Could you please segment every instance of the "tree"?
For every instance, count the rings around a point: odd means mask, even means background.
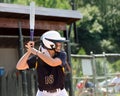
[[[83,17],[79,24],[78,23],[79,27],[78,26],[77,30],[79,34],[78,33],[79,39],[79,43],[80,47],[83,47],[86,51],[87,55],[88,54],[92,51],[95,53],[97,53],[99,50],[99,54],[101,52],[100,41],[99,43],[100,38],[99,33],[100,35],[102,28],[103,30],[103,26],[98,22],[102,19],[101,18],[99,15],[101,15],[98,13],[100,13],[97,7],[96,6],[92,6],[89,4],[87,4],[87,5],[80,9],[83,14]]]
[[[95,53],[102,53],[100,52],[105,51],[107,53],[116,52],[120,52],[120,48],[119,50],[120,44],[119,45],[120,39],[119,40],[120,35],[119,33],[120,27],[120,0],[116,0],[115,2],[112,0],[80,0],[80,3],[79,0],[75,0],[77,5],[77,10],[80,10],[82,12],[83,16],[83,17],[79,24],[76,25],[78,25],[79,41],[80,46],[82,46],[85,50],[88,55],[90,51],[95,51]]]

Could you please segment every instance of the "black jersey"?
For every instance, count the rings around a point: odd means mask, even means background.
[[[64,88],[64,84],[65,78],[63,67],[65,64],[66,60],[66,56],[65,52],[59,52],[52,58],[56,58],[56,57],[61,59],[62,63],[62,65],[54,67],[50,66],[43,61],[39,58],[38,57],[38,60],[36,56],[33,56],[30,58],[29,59],[27,62],[29,66],[29,68],[35,68],[36,64],[36,59],[38,63],[37,69],[36,67],[38,75],[38,82],[39,86],[38,86],[40,90],[51,90],[59,88]]]

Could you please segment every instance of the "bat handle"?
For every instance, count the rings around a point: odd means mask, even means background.
[[[33,41],[34,37],[33,39],[34,35],[34,29],[30,29],[30,41]]]

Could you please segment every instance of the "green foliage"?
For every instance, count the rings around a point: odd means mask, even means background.
[[[79,45],[74,43],[70,43],[71,47],[71,53],[73,54],[77,54],[80,48],[80,46]]]
[[[112,52],[116,52],[116,46],[112,38],[112,40],[103,40],[105,39],[101,40],[100,44],[101,42],[101,47],[103,51],[108,53]]]
[[[90,51],[92,51],[96,53],[99,53],[103,51],[110,53],[114,52],[115,53],[120,52],[120,48],[119,50],[120,44],[119,45],[120,39],[119,40],[120,35],[120,31],[119,33],[120,27],[120,4],[119,6],[120,0],[116,0],[116,2],[113,2],[113,0],[91,0],[93,1],[85,0],[80,0],[80,3],[77,4],[78,11],[79,9],[83,15],[83,17],[79,24],[76,25],[78,25],[79,41],[80,47],[83,47],[87,53],[88,55]],[[85,34],[86,32],[86,35],[82,35]],[[78,2],[78,0],[75,1]],[[86,43],[87,42],[89,43]],[[93,45],[95,46],[92,46]]]
[[[28,5],[29,5],[30,1],[28,0],[14,0],[13,3],[15,4]]]
[[[81,67],[82,63],[81,65],[81,60],[77,58],[72,58],[72,64],[73,66],[72,67],[73,71],[72,71],[75,77],[79,77],[82,76],[82,65]]]
[[[37,7],[38,6],[49,8],[53,8],[66,9],[70,9],[70,6],[68,1],[64,0],[36,0]]]
[[[87,4],[87,5],[80,9],[78,9],[82,11],[81,12],[83,15],[83,17],[80,23],[80,27],[82,27],[92,33],[97,32],[101,32],[101,31],[103,28],[101,24],[100,25],[99,20],[101,20],[100,15],[100,13],[97,7],[96,6],[92,6],[89,4]]]
[[[31,1],[34,1],[36,5],[36,6],[49,8],[53,8],[66,9],[71,9],[71,7],[69,3],[69,0],[2,0],[2,2],[7,3],[21,4],[24,5],[29,5]]]
[[[112,63],[111,67],[113,72],[115,72],[120,71],[120,60],[115,61],[117,62]]]
[[[110,64],[109,60],[105,59],[105,57],[101,57],[103,58],[95,58],[95,60],[96,72],[97,76],[103,76],[107,74],[105,74],[106,72],[110,73],[112,69],[111,66],[111,62]]]
[[[92,50],[94,53],[98,53],[102,52],[101,49],[100,45],[100,41],[99,41],[100,39],[100,35],[98,34],[102,33],[103,27],[100,23],[100,21],[102,18],[100,17],[100,13],[98,7],[94,6],[89,5],[91,4],[87,4],[85,5],[81,8],[77,9],[80,10],[83,15],[83,19],[82,17],[80,24],[79,22],[79,25],[77,29],[79,40],[80,47],[83,47],[86,52],[86,54],[89,54]]]
[[[84,49],[85,48],[80,48],[80,50],[78,52],[79,55],[85,55],[86,53]]]

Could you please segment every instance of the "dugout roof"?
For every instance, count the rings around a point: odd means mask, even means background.
[[[27,6],[12,4],[0,3],[0,41],[2,41],[3,37],[7,35],[8,37],[13,36],[18,36],[20,30],[18,29],[21,27],[23,35],[25,36],[29,36],[30,33],[29,28],[29,14],[30,8],[31,7]],[[39,36],[44,32],[47,30],[66,30],[66,26],[81,19],[82,17],[81,13],[77,11],[73,10],[66,10],[58,9],[48,8],[40,7],[36,7],[35,10],[35,36]]]

